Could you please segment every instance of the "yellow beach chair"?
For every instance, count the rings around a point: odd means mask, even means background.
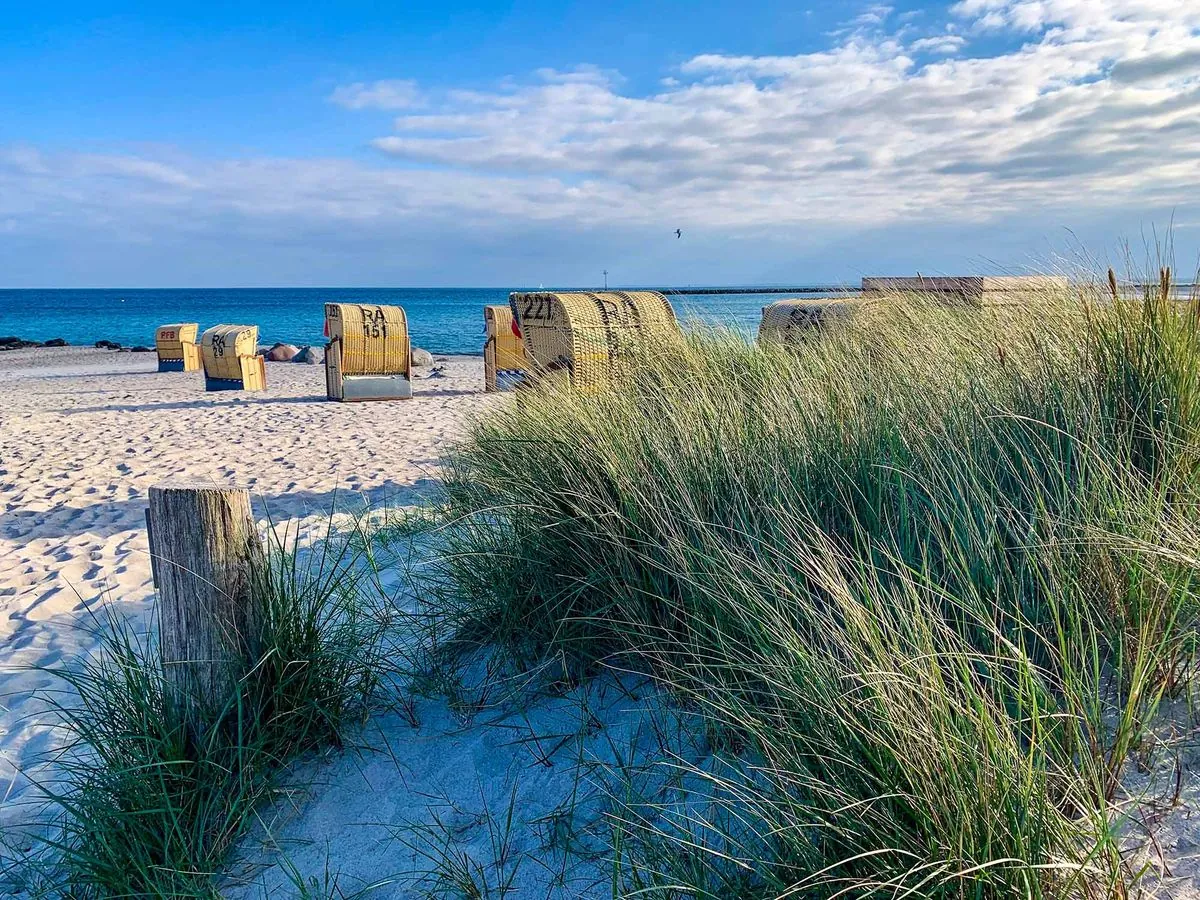
[[[529,361],[522,340],[513,329],[513,315],[510,307],[499,305],[484,306],[486,341],[484,346],[485,390],[491,392],[512,390],[525,383],[529,368]]]
[[[621,374],[624,359],[650,342],[679,338],[680,329],[671,305],[662,294],[650,291],[554,292],[514,293],[510,295],[510,307],[519,327],[533,377],[540,380],[565,376],[574,388],[589,390],[602,386]]]
[[[157,355],[159,372],[197,371],[201,368],[200,353],[197,343],[198,323],[178,323],[158,326],[155,333],[155,346]]]
[[[262,390],[266,387],[265,360],[257,354],[258,329],[257,325],[217,325],[206,330],[201,337],[201,356],[205,377],[206,391],[237,390]]]
[[[412,398],[411,363],[411,348],[406,316],[402,307],[344,303],[326,303],[325,308],[325,329],[329,342],[326,346],[325,364],[328,399],[342,401],[408,399]]]

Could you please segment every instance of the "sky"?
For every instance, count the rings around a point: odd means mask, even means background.
[[[869,274],[969,274],[1131,263],[1136,270],[1156,266],[1162,253],[1190,278],[1200,261],[1200,3],[1195,0],[969,0],[870,2],[605,1],[253,3],[11,3],[0,17],[0,287],[317,286],[564,286],[633,285],[854,283]]]

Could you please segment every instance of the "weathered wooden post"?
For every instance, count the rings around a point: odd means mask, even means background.
[[[248,490],[201,483],[166,482],[150,488],[148,520],[150,547],[160,598],[160,646],[168,687],[193,725],[200,725],[205,716],[221,709],[230,699],[234,686],[257,656],[260,619],[252,591],[253,568],[263,556],[263,548],[254,524]]]

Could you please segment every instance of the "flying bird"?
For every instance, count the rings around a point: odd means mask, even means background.
[[[675,232],[677,239],[681,238],[682,234],[681,229],[676,228]]]

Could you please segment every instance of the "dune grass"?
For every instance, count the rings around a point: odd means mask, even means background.
[[[790,348],[757,347],[737,335],[704,332],[635,360],[621,389],[591,394],[534,391],[479,424],[451,458],[442,504],[447,551],[435,588],[436,602],[461,639],[498,642],[526,663],[561,654],[581,671],[609,665],[649,672],[706,717],[715,750],[736,775],[704,775],[706,795],[672,812],[626,804],[613,814],[614,892],[667,897],[1104,897],[1125,894],[1141,874],[1121,855],[1120,782],[1132,750],[1153,751],[1151,724],[1162,697],[1186,691],[1192,666],[1200,543],[1196,530],[1200,339],[1195,309],[1151,292],[1112,300],[1103,281],[1029,296],[1006,308],[956,308],[892,296]]]
[[[387,652],[390,612],[366,582],[375,577],[369,558],[348,538],[332,538],[302,563],[288,538],[272,539],[264,562],[255,573],[253,591],[263,610],[261,656],[198,735],[191,730],[177,702],[170,702],[155,638],[112,614],[101,631],[101,650],[80,667],[57,672],[68,688],[56,708],[72,742],[62,757],[63,783],[49,789],[60,814],[60,832],[43,867],[45,888],[49,895],[79,897],[215,897],[214,878],[235,841],[256,821],[287,763],[306,751],[340,744],[343,734],[372,708],[391,669]]]

